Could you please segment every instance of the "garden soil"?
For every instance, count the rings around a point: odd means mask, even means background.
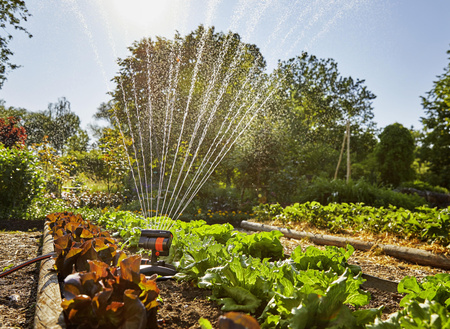
[[[200,328],[198,321],[201,316],[210,320],[214,328],[217,328],[217,319],[223,313],[217,305],[208,299],[210,294],[208,290],[200,289],[189,283],[179,283],[169,280],[158,283],[161,299],[161,304],[158,314],[160,328]],[[34,314],[39,273],[38,264],[33,264],[0,279],[0,328],[33,328]],[[15,266],[40,255],[40,251],[43,225],[43,221],[7,220],[0,220],[0,271],[12,264]],[[406,275],[414,276],[418,278],[446,271],[438,269],[410,264],[379,253],[375,250],[370,252],[362,252],[356,251],[349,262],[362,266],[363,273],[394,281],[400,281]],[[383,318],[399,309],[398,304],[402,297],[400,294],[384,292],[380,290],[369,288],[372,298],[369,307],[378,307],[384,304]],[[305,248],[311,244],[307,240],[281,239],[287,254],[299,245]]]

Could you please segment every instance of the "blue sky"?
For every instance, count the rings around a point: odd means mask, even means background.
[[[157,35],[171,38],[176,30],[186,35],[200,24],[216,26],[217,30],[226,32],[230,29],[240,34],[244,41],[259,46],[271,69],[280,60],[286,60],[306,51],[321,58],[334,58],[342,75],[365,80],[365,84],[377,97],[373,102],[375,119],[380,129],[396,121],[408,127],[421,128],[420,117],[425,116],[420,100],[431,88],[438,75],[442,74],[449,61],[446,51],[450,49],[450,1],[446,0],[215,0],[206,1],[194,0],[27,0],[26,4],[32,16],[25,26],[34,37],[30,39],[22,34],[16,34],[10,45],[15,54],[11,60],[22,67],[10,73],[0,95],[7,106],[22,107],[32,111],[45,110],[50,102],[56,102],[59,97],[66,97],[71,103],[72,110],[80,116],[84,127],[93,121],[92,117],[100,103],[108,100],[107,92],[114,88],[110,81],[117,71],[116,58],[128,56],[127,48],[134,40]]]

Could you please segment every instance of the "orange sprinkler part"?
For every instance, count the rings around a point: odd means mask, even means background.
[[[158,251],[163,251],[163,247],[164,239],[166,238],[162,237],[158,237],[156,240],[155,245],[155,249]]]

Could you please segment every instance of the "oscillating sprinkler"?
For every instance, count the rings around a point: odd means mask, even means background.
[[[173,236],[170,231],[162,230],[153,230],[145,229],[141,231],[141,236],[139,242],[139,247],[151,250],[151,260],[143,261],[140,267],[140,273],[147,275],[157,274],[163,276],[172,276],[176,274],[176,269],[172,264],[167,264],[163,261],[159,261],[156,259],[160,256],[168,256]]]

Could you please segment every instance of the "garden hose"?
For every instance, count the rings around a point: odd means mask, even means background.
[[[47,258],[49,258],[55,255],[57,253],[53,252],[52,252],[47,254],[39,256],[33,259],[27,261],[23,263],[1,273],[0,274],[0,278],[4,277],[24,267]],[[173,276],[160,276],[155,280],[158,281],[163,281],[173,279]],[[147,260],[144,260],[144,264],[145,262]]]
[[[55,252],[51,252],[53,253],[46,254],[27,261],[26,262],[11,268],[11,269],[5,271],[1,273],[0,274],[0,278],[1,278],[10,274],[15,271],[20,269],[31,264],[44,259],[49,258],[55,255]]]

